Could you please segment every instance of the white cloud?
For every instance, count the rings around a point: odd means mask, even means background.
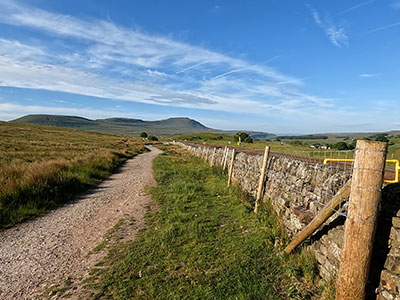
[[[8,120],[15,119],[24,115],[29,114],[54,114],[71,115],[82,116],[95,119],[98,118],[104,118],[109,116],[109,111],[103,111],[91,109],[59,107],[40,106],[32,105],[27,106],[10,103],[0,103],[0,120]],[[122,113],[120,111],[119,115],[121,116],[132,117],[132,114]]]
[[[322,20],[317,10],[313,9],[311,9],[311,13],[316,24],[318,26],[322,29],[323,29],[329,40],[332,44],[340,48],[345,45],[348,45],[348,37],[345,32],[344,28],[337,25],[331,21],[327,19]]]
[[[313,9],[311,9],[311,12],[314,20],[316,24],[322,26],[323,24],[323,23],[317,10]]]
[[[22,42],[0,39],[0,86],[6,86],[54,91],[135,102],[232,112],[254,113],[263,115],[273,112],[312,116],[316,114],[324,115],[332,106],[332,101],[307,94],[299,90],[303,84],[303,80],[280,72],[267,66],[259,65],[201,47],[191,45],[168,38],[143,33],[134,29],[121,27],[107,21],[95,20],[83,20],[68,16],[52,13],[6,0],[0,2],[0,22],[39,31],[46,39],[31,46]],[[324,28],[332,43],[339,47],[347,42],[347,38],[341,28],[326,26],[326,22],[321,20],[317,12],[313,10],[313,16],[316,23]],[[47,35],[51,35],[51,40],[70,45],[70,40],[79,42],[81,48],[71,48],[61,51],[50,42]]]
[[[246,67],[257,74],[277,80],[295,79],[284,75],[269,67],[252,66],[245,61],[202,48],[171,40],[167,38],[141,33],[135,30],[120,27],[110,22],[95,20],[91,22],[81,20],[73,17],[47,12],[36,8],[19,5],[5,1],[0,7],[0,22],[39,29],[55,35],[87,40],[94,43],[88,50],[88,54],[95,58],[105,61],[119,62],[147,68],[156,68],[168,63],[168,67],[185,68],[191,65],[199,65],[203,63],[215,67],[226,67],[231,68]]]
[[[382,75],[382,73],[365,73],[358,75],[362,78],[366,78],[377,77]]]

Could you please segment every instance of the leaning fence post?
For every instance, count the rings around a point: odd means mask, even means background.
[[[350,193],[350,188],[351,180],[349,180],[338,192],[325,206],[314,218],[301,232],[297,234],[294,238],[284,250],[286,253],[290,253],[299,245],[306,239],[310,236],[331,216],[344,200],[349,197]]]
[[[345,224],[345,235],[342,250],[341,263],[338,276],[336,292],[336,300],[360,300],[365,299],[365,288],[368,278],[371,256],[375,233],[379,202],[380,202],[387,148],[387,143],[376,142],[363,140],[358,140],[355,153],[355,161],[352,176],[350,197],[349,201],[348,214]]]
[[[254,211],[257,215],[259,205],[259,201],[261,200],[263,188],[264,188],[265,176],[270,148],[271,147],[267,146],[265,148],[263,163],[261,170],[261,173],[259,181],[258,190],[256,198],[255,206]]]
[[[232,155],[230,164],[228,174],[228,181],[227,186],[229,187],[231,184],[233,168],[234,161],[235,155],[235,149],[232,149]]]

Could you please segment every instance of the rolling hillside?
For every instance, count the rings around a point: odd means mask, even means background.
[[[233,135],[238,131],[227,131],[209,128],[195,120],[186,117],[176,118],[170,118],[165,120],[153,121],[146,121],[138,119],[120,118],[113,118],[92,120],[80,117],[72,116],[50,115],[28,115],[12,121],[14,122],[53,126],[78,129],[115,134],[120,134],[132,136],[139,136],[141,132],[145,132],[151,135],[155,135],[159,137],[193,133],[199,133],[203,132]],[[259,138],[272,138],[276,135],[263,132],[252,132],[246,131],[251,135],[255,135]]]

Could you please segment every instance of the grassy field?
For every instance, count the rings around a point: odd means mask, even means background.
[[[35,125],[0,122],[0,228],[7,227],[48,210],[68,201],[74,196],[97,184],[110,175],[112,171],[128,158],[145,150],[142,140],[127,137],[102,134],[90,132]]]
[[[92,290],[92,299],[320,299],[322,293],[326,299],[332,299],[332,290],[317,288],[316,265],[315,259],[308,253],[304,251],[289,255],[282,254],[286,240],[274,215],[268,207],[262,206],[258,215],[252,213],[253,200],[235,188],[226,188],[226,178],[219,170],[211,168],[201,161],[178,149],[170,147],[165,153],[156,158],[153,166],[158,186],[151,191],[160,209],[147,215],[147,228],[139,234],[135,241],[127,244],[120,244],[111,249],[106,259],[91,272],[91,276],[87,281],[87,287]]]
[[[328,139],[314,140],[297,140],[303,143],[303,145],[296,144],[296,140],[286,140],[284,139],[279,141],[273,140],[266,141],[264,140],[256,140],[252,143],[242,143],[240,147],[252,149],[263,149],[267,146],[271,147],[271,151],[286,153],[294,155],[317,157],[326,158],[324,157],[343,158],[352,158],[348,155],[338,153],[338,150],[332,149],[325,150],[321,149],[313,149],[310,147],[312,144],[319,143],[323,145],[328,144],[334,144],[341,141],[350,142],[345,138],[338,138],[338,134],[329,134]],[[196,134],[187,134],[173,137],[168,140],[183,141],[212,144],[224,146],[229,142],[234,146],[233,136],[210,133],[200,133]],[[400,135],[396,135],[390,138],[387,159],[396,159],[400,160]],[[367,133],[359,137],[367,137]]]

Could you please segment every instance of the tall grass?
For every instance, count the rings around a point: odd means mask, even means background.
[[[144,150],[144,146],[140,140],[118,136],[107,135],[75,130],[62,129],[42,126],[8,123],[0,122],[0,228],[8,227],[66,202],[78,194],[97,184],[111,174],[123,161]]]
[[[257,217],[252,211],[253,200],[235,188],[226,188],[226,178],[217,170],[209,167],[198,159],[192,157],[185,153],[169,151],[155,159],[154,169],[158,187],[154,188],[152,193],[160,208],[147,216],[147,229],[139,234],[137,240],[132,243],[118,246],[111,250],[106,260],[99,264],[99,268],[93,270],[89,286],[94,290],[93,299],[310,299],[317,293],[315,269],[316,265],[315,259],[306,251],[296,253],[290,256],[283,254],[285,240],[275,216],[268,207],[262,206]]]

